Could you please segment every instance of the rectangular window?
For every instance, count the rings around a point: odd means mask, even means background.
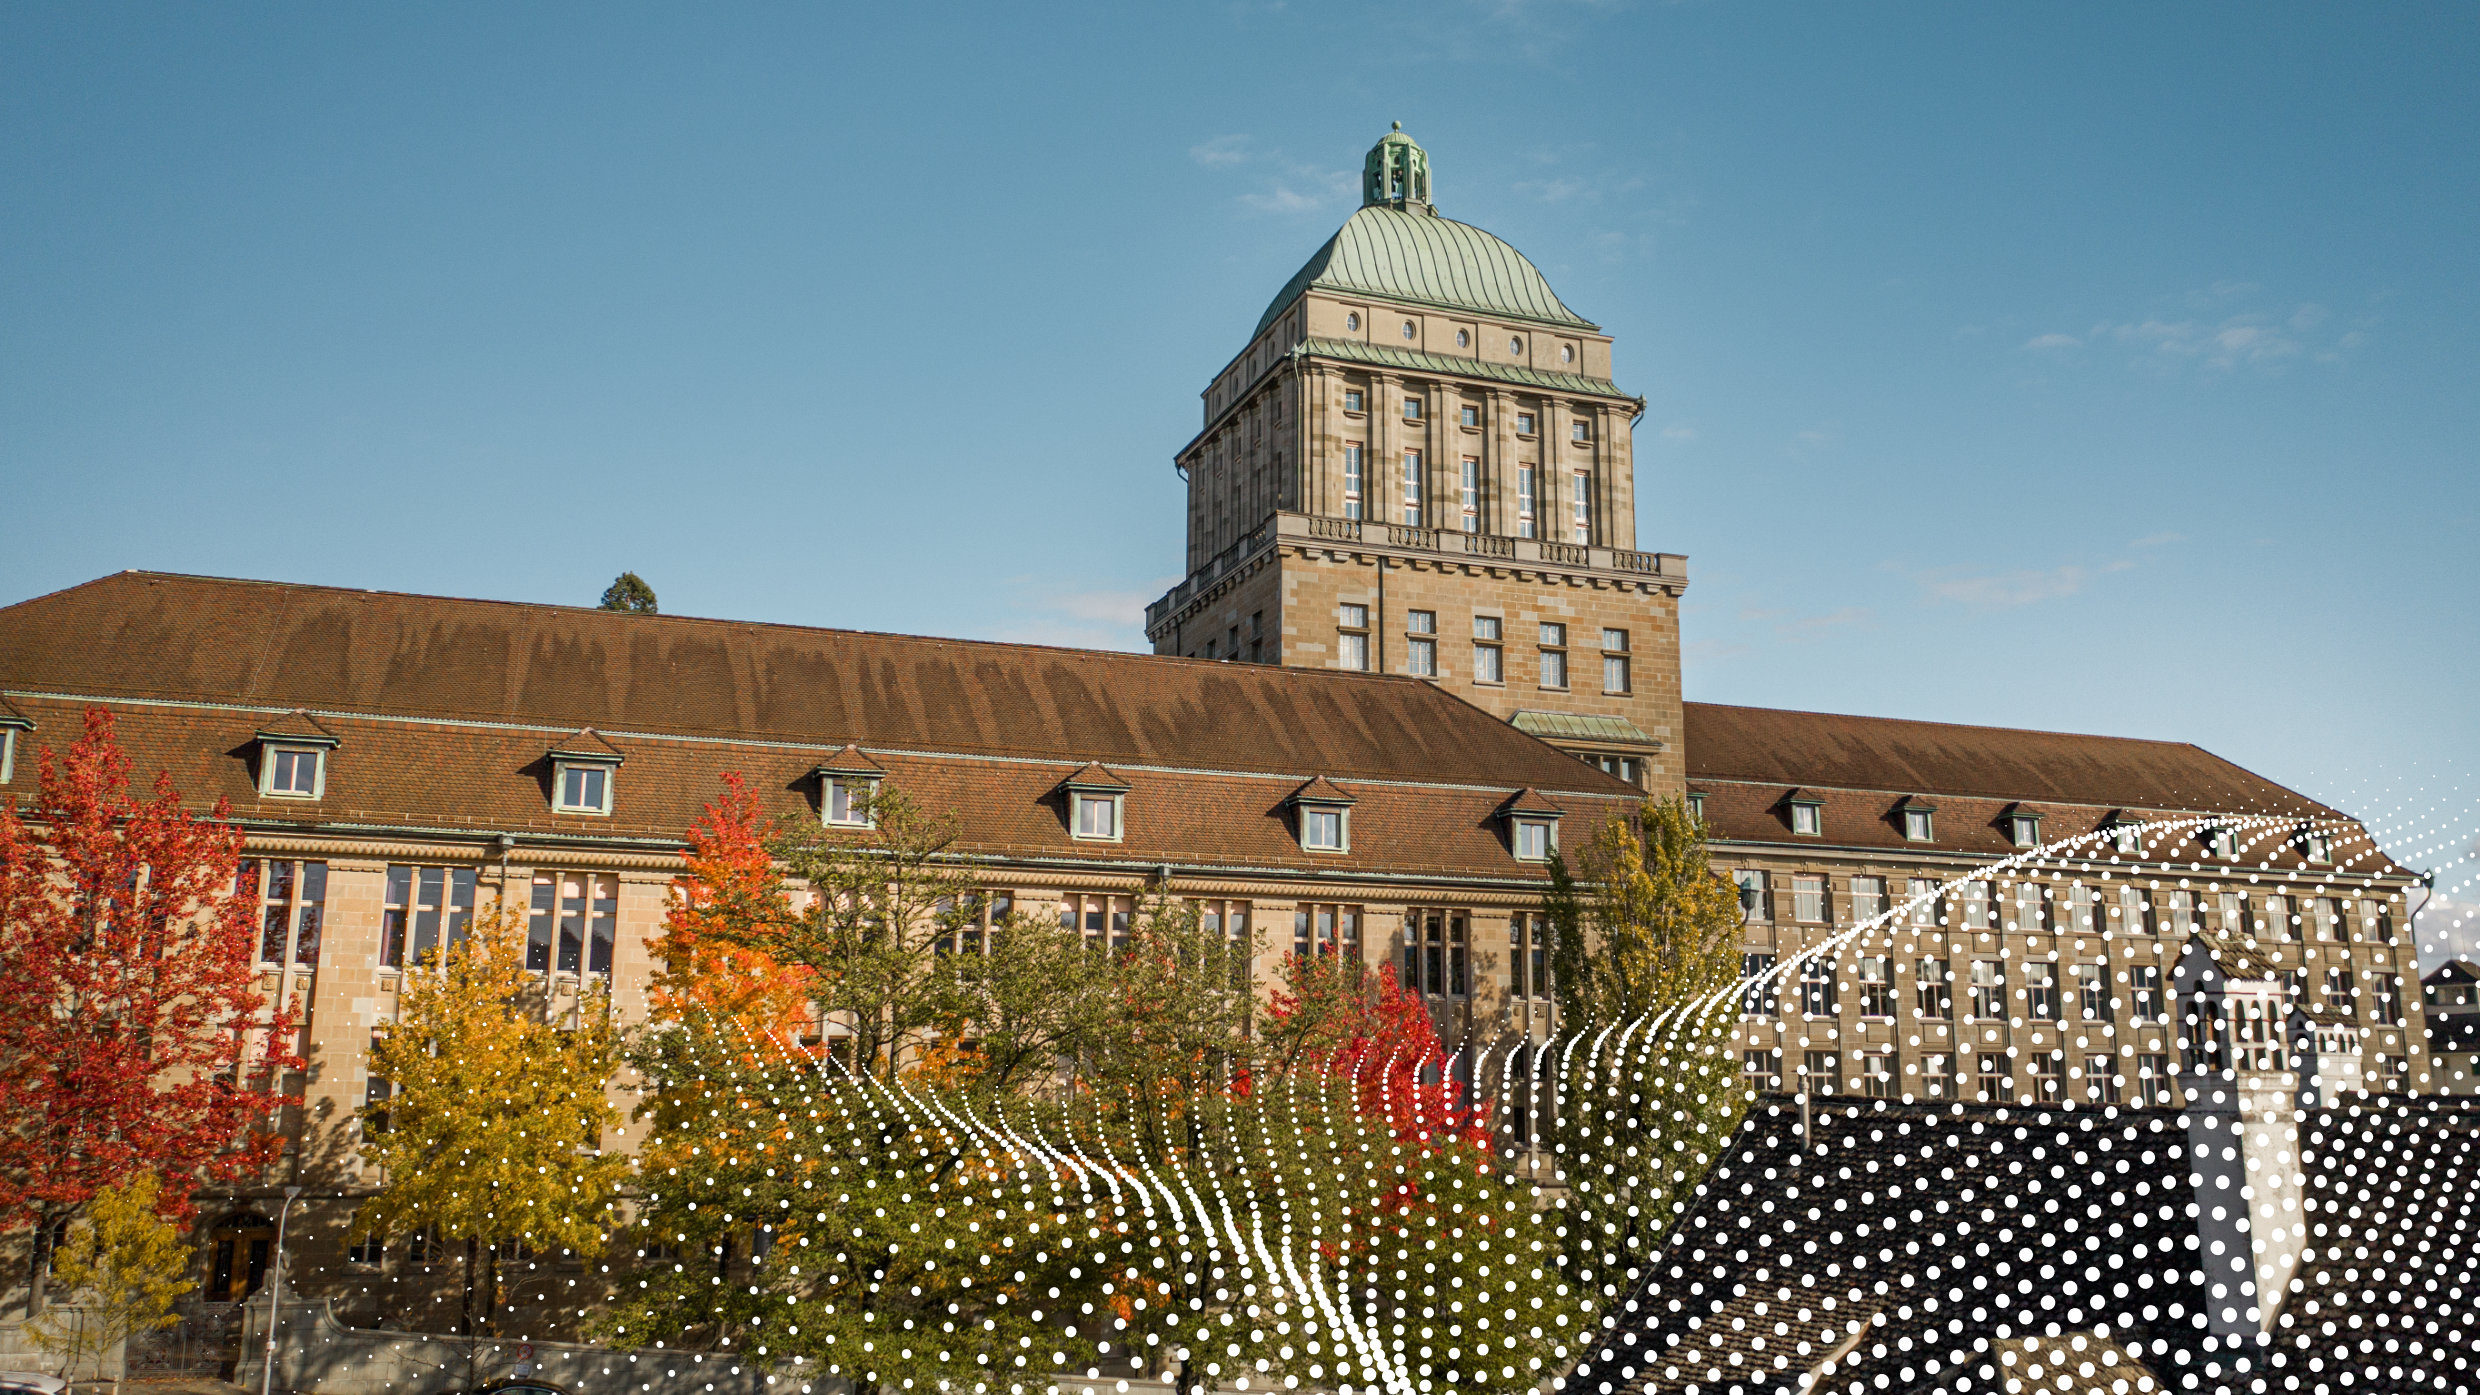
[[[1421,454],[1417,451],[1406,451],[1402,459],[1401,523],[1418,527],[1423,521],[1423,477]]]
[[[1534,466],[1525,463],[1517,468],[1517,532],[1519,537],[1532,538],[1536,536],[1537,492],[1537,473]]]
[[[1403,399],[1403,419],[1410,421],[1416,421],[1421,419],[1423,415],[1423,406],[1420,397],[1408,396]]]
[[[2390,944],[2395,942],[2393,920],[2390,909],[2373,899],[2363,899],[2360,903],[2362,932],[2365,943]]]
[[[1891,1018],[1895,1015],[1895,995],[1892,979],[1892,961],[1889,956],[1861,956],[1858,962],[1861,1001],[1861,1012],[1864,1017]]]
[[[527,970],[577,974],[608,975],[611,971],[618,907],[618,881],[616,876],[540,870],[534,874],[528,923]]]
[[[1357,389],[1345,389],[1344,394],[1344,411],[1356,413],[1361,412],[1365,409],[1365,400],[1363,392]]]
[[[2158,916],[2158,933],[2173,940],[2182,940],[2194,930],[2193,914],[2194,910],[2193,893],[2185,890],[2173,890],[2165,893],[2165,903]]]
[[[1436,616],[1435,611],[1413,610],[1407,613],[1407,670],[1414,675],[1434,677],[1437,673]]]
[[[1795,802],[1790,807],[1792,833],[1796,835],[1807,836],[1819,836],[1822,831],[1822,809],[1818,804],[1803,802]]]
[[[2260,936],[2271,940],[2288,942],[2298,940],[2296,920],[2292,912],[2290,898],[2279,895],[2269,895],[2264,899],[2261,916],[2256,920],[2256,928]]]
[[[1076,837],[1090,839],[1115,840],[1120,836],[1119,819],[1119,799],[1114,795],[1077,793],[1073,795]]]
[[[2119,923],[2117,928],[2123,933],[2133,935],[2149,935],[2152,930],[2150,905],[2143,890],[2132,886],[2121,886],[2119,894],[2119,904],[2112,911]]]
[[[1937,922],[1937,882],[1929,878],[1907,878],[1906,891],[1910,924],[1916,927],[1933,927]]]
[[[2056,1103],[2065,1101],[2063,1061],[2062,1054],[2054,1051],[2034,1054],[2029,1057],[2029,1070],[2035,1100],[2044,1103]]]
[[[1904,810],[1903,815],[1904,836],[1908,841],[1927,842],[1933,839],[1932,811],[1922,810]]]
[[[1479,462],[1475,457],[1465,457],[1460,461],[1459,484],[1461,529],[1468,533],[1477,533],[1479,529]]]
[[[1460,424],[1466,427],[1478,427],[1480,423],[1479,418],[1479,407],[1472,405],[1465,405],[1460,408]]]
[[[469,867],[424,867],[391,864],[387,870],[383,901],[381,966],[392,968],[418,967],[463,939],[474,913],[477,869]]]
[[[1738,869],[1733,874],[1744,919],[1770,920],[1770,899],[1768,895],[1767,874],[1759,869]]]
[[[1743,1016],[1771,1018],[1779,1011],[1778,997],[1779,983],[1773,972],[1778,961],[1775,954],[1764,952],[1743,952],[1742,957],[1743,986],[1742,1006]]]
[[[237,875],[241,878],[257,875],[260,907],[260,963],[263,968],[290,964],[306,968],[317,966],[321,946],[327,863],[245,859],[238,864]]]
[[[2091,1053],[2083,1056],[2084,1095],[2090,1102],[2116,1105],[2120,1100],[2120,1082],[2113,1058],[2106,1053]]]
[[[1800,997],[1802,1013],[1812,1016],[1832,1016],[1838,1012],[1839,998],[1834,964],[1821,956],[1811,956],[1802,962]]]
[[[1828,918],[1828,912],[1825,877],[1818,875],[1795,875],[1793,879],[1794,907],[1794,919],[1802,923],[1824,923]]]
[[[2106,1023],[2113,1019],[2113,1005],[2108,983],[2107,966],[2101,963],[2079,963],[2072,966],[2082,1015],[2086,1020]]]
[[[1592,487],[1590,473],[1580,471],[1573,474],[1571,500],[1571,542],[1581,545],[1591,543],[1592,503]]]
[[[1891,1099],[1895,1097],[1894,1056],[1891,1051],[1871,1051],[1860,1054],[1861,1076],[1866,1097],[1878,1099]]]
[[[2039,931],[2044,927],[2043,904],[2043,887],[2031,882],[2021,882],[2014,887],[2006,929],[2027,932]]]
[[[2222,930],[2226,935],[2237,936],[2251,933],[2253,928],[2249,923],[2246,900],[2244,893],[2226,893],[2218,895],[2218,911]]]
[[[599,765],[564,764],[557,767],[557,813],[609,814],[611,770]]]
[[[2386,1094],[2403,1094],[2409,1091],[2409,1058],[2403,1055],[2381,1054],[2375,1057],[2375,1079],[2373,1083],[2376,1092]]]
[[[1553,930],[1546,914],[1519,912],[1510,917],[1510,992],[1513,997],[1547,1000],[1552,997],[1550,966]]]
[[[939,898],[936,917],[944,929],[933,944],[937,953],[987,954],[1014,908],[1015,892],[1007,890],[989,892],[971,892],[959,899]]]
[[[2324,994],[2326,1007],[2335,1013],[2355,1014],[2354,1001],[2356,995],[2354,971],[2347,968],[2328,968],[2324,976]]]
[[[2011,1090],[2006,1060],[2003,1053],[1984,1052],[1977,1053],[1978,1099],[1984,1102],[1997,1102],[2010,1098]]]
[[[1602,686],[1605,693],[1624,694],[1631,691],[1631,675],[1628,648],[1628,634],[1627,630],[1606,628],[1602,630],[1603,658]]]
[[[2136,1078],[2137,1102],[2141,1107],[2166,1108],[2172,1105],[2167,1053],[2139,1053],[2136,1058]]]
[[[1494,684],[1504,682],[1501,618],[1496,616],[1474,616],[1474,652],[1473,673],[1476,682]]]
[[[826,783],[826,796],[823,808],[824,822],[831,825],[851,827],[873,827],[870,806],[876,783],[866,778],[830,777]]]
[[[1855,922],[1864,922],[1883,915],[1886,910],[1886,881],[1878,877],[1854,876],[1850,882],[1850,915]]]
[[[1405,920],[1405,984],[1433,997],[1467,997],[1467,914],[1440,909],[1415,907],[1407,912]]]
[[[1944,1052],[1924,1053],[1921,1059],[1921,1069],[1924,1097],[1930,1099],[1950,1099],[1956,1097],[1955,1058],[1952,1053]]]
[[[1980,1020],[2005,1020],[2005,990],[2002,961],[1974,959],[1970,966],[1969,1003],[1970,1017]]]
[[[2083,934],[2092,931],[2093,892],[2078,882],[2069,884],[2053,892],[2051,909],[2053,928],[2062,933]]]
[[[1357,520],[1364,518],[1364,448],[1359,442],[1346,442],[1344,449],[1343,476],[1343,516],[1348,519]]]
[[[2025,989],[2028,1002],[2028,1016],[2037,1021],[2059,1021],[2061,1003],[2057,975],[2057,965],[2042,960],[2023,965]]]
[[[1342,667],[1355,671],[1366,671],[1370,668],[1369,639],[1369,611],[1367,605],[1345,604],[1339,607],[1339,633],[1338,656]]]
[[[1775,1071],[1776,1052],[1766,1049],[1747,1049],[1742,1051],[1742,1083],[1749,1091],[1766,1091],[1780,1088],[1780,1080]]]
[[[322,751],[318,749],[272,747],[266,753],[267,771],[262,793],[272,796],[292,798],[316,798],[320,792]]]
[[[2131,1022],[2141,1024],[2163,1021],[2165,1016],[2160,967],[2156,965],[2134,965],[2129,970]]]
[[[2309,906],[2310,919],[2314,929],[2314,937],[2318,942],[2332,943],[2341,941],[2340,918],[2336,911],[2333,898],[2320,897],[2311,899]]]
[[[1566,639],[1566,627],[1563,623],[1543,622],[1540,626],[1540,680],[1542,688],[1563,689],[1567,687],[1567,656],[1564,650]]]
[[[1060,923],[1062,929],[1079,932],[1089,950],[1117,955],[1127,948],[1132,929],[1134,901],[1127,897],[1067,894],[1061,898]]]
[[[1514,852],[1518,860],[1535,861],[1547,861],[1554,849],[1553,825],[1546,820],[1520,819],[1514,822]]]
[[[1516,416],[1516,434],[1527,436],[1535,434],[1536,428],[1536,419],[1533,413],[1520,412]]]
[[[1952,988],[1950,962],[1942,958],[1922,957],[1915,961],[1915,1010],[1923,1019],[1952,1020]]]
[[[1345,850],[1345,811],[1337,808],[1321,808],[1312,806],[1303,808],[1301,815],[1302,838],[1303,846],[1309,850],[1341,852]]]
[[[1829,1095],[1838,1094],[1841,1090],[1839,1054],[1832,1051],[1812,1051],[1803,1052],[1802,1087],[1811,1093]]]

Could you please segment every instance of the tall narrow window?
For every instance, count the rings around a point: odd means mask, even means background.
[[[1345,604],[1339,607],[1338,657],[1341,667],[1355,671],[1367,671],[1369,667],[1369,613],[1367,605]]]
[[[1474,652],[1473,675],[1476,682],[1494,684],[1503,682],[1502,617],[1476,615],[1474,619]]]
[[[1547,689],[1565,689],[1568,685],[1566,642],[1566,627],[1563,623],[1543,622],[1540,626],[1540,685]]]
[[[1463,457],[1460,463],[1460,517],[1462,530],[1468,533],[1477,533],[1479,529],[1479,461],[1473,457]]]
[[[1779,980],[1772,975],[1778,956],[1765,952],[1742,952],[1742,1012],[1745,1017],[1773,1017],[1779,1010]]]
[[[477,871],[470,867],[421,867],[393,864],[387,870],[383,903],[381,965],[392,968],[416,968],[462,940],[474,913]]]
[[[320,956],[327,871],[327,863],[244,859],[239,865],[239,876],[246,877],[255,872],[259,885],[261,943],[259,959],[262,965],[275,966],[289,963],[303,968],[316,967]]]
[[[1517,467],[1517,536],[1530,539],[1537,536],[1537,472],[1534,466],[1528,464]]]
[[[1910,908],[1909,921],[1915,927],[1932,927],[1938,923],[1937,916],[1938,903],[1936,893],[1937,884],[1934,879],[1914,877],[1906,879],[1906,897]]]
[[[1832,1016],[1838,1012],[1838,997],[1834,963],[1821,956],[1813,956],[1803,961],[1800,982],[1801,1009],[1803,1014],[1813,1016]]]
[[[1943,958],[1922,957],[1915,960],[1915,1004],[1918,1015],[1925,1019],[1950,1020],[1952,1016],[1952,987],[1949,961]]]
[[[1467,942],[1468,921],[1465,913],[1417,907],[1406,914],[1404,924],[1405,984],[1434,997],[1461,997],[1467,994],[1468,947]]]
[[[1793,880],[1794,919],[1802,923],[1824,923],[1828,918],[1826,878],[1820,875],[1794,875]]]
[[[1738,869],[1732,873],[1744,919],[1762,921],[1771,919],[1771,911],[1767,875],[1764,871],[1756,869]]]
[[[2028,1016],[2039,1021],[2057,1021],[2062,1016],[2056,964],[2046,961],[2034,961],[2023,964],[2023,976],[2029,1005]]]
[[[2002,961],[1974,959],[1970,966],[1969,1001],[1970,1017],[1981,1020],[2005,1020],[2005,990]]]
[[[1070,894],[1062,897],[1059,922],[1062,929],[1079,932],[1089,950],[1117,954],[1126,949],[1132,935],[1133,898]]]
[[[2131,1000],[2131,1021],[2138,1024],[2162,1021],[2165,1016],[2160,966],[2156,965],[2137,965],[2130,968],[2127,974]]]
[[[1888,956],[1864,956],[1858,961],[1858,974],[1861,992],[1861,1012],[1864,1017],[1890,1018],[1895,1015],[1895,992],[1892,980],[1892,959]]]
[[[1421,454],[1417,451],[1407,451],[1403,454],[1401,468],[1401,511],[1400,520],[1403,524],[1417,526],[1423,523],[1423,475]]]
[[[1548,970],[1552,931],[1546,914],[1518,912],[1511,916],[1509,960],[1511,997],[1547,999],[1552,995]]]
[[[1416,676],[1435,677],[1437,672],[1436,613],[1428,610],[1412,610],[1407,612],[1407,670]]]
[[[1631,691],[1630,644],[1629,631],[1619,628],[1603,628],[1601,632],[1603,653],[1603,670],[1602,685],[1605,693],[1624,694]]]
[[[1346,519],[1358,520],[1364,518],[1364,448],[1359,442],[1347,442],[1344,448],[1343,515]]]
[[[528,922],[527,969],[571,974],[608,975],[611,971],[618,907],[618,877],[570,872],[539,871],[534,875]]]
[[[1878,877],[1854,876],[1850,882],[1850,913],[1854,922],[1865,922],[1883,914],[1886,908],[1886,880]]]
[[[1592,540],[1591,533],[1592,483],[1590,473],[1579,471],[1572,476],[1571,513],[1571,541],[1576,544],[1589,544]]]

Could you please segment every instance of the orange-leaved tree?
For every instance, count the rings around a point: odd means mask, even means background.
[[[653,946],[661,965],[651,990],[656,1015],[677,1022],[692,1014],[707,1014],[732,1023],[746,1040],[779,1048],[795,1044],[811,1013],[810,1003],[816,975],[809,967],[783,965],[751,944],[793,917],[782,878],[766,845],[768,830],[757,799],[742,775],[729,773],[721,796],[704,808],[688,829],[687,871],[672,885],[663,930]]]
[[[66,755],[42,752],[35,803],[22,813],[0,807],[0,1233],[31,1224],[47,1235],[54,1219],[145,1172],[162,1179],[159,1205],[168,1217],[186,1220],[196,1184],[251,1173],[276,1157],[287,1073],[300,1069],[289,1006],[271,1008],[257,977],[256,883],[238,876],[243,837],[221,800],[205,818],[186,810],[167,773],[157,775],[151,799],[138,797],[109,711],[94,707]],[[33,1284],[40,1305],[43,1263],[38,1243]]]

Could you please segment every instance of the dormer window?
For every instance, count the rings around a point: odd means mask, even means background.
[[[1791,830],[1794,835],[1814,837],[1822,835],[1822,802],[1816,799],[1795,797],[1787,802]]]
[[[0,699],[0,786],[13,780],[15,747],[19,731],[33,731],[34,723]]]
[[[1506,823],[1510,851],[1519,862],[1547,862],[1557,853],[1556,827],[1562,811],[1538,792],[1529,788],[1520,791],[1500,806],[1499,813]]]
[[[1058,790],[1064,794],[1069,833],[1076,840],[1116,842],[1124,838],[1125,800],[1130,787],[1100,763],[1090,763],[1064,780]]]
[[[2041,841],[2041,817],[2038,813],[2018,812],[2010,815],[2007,822],[2010,841],[2018,849],[2030,849],[2038,846]]]
[[[2216,826],[2205,830],[2202,840],[2213,855],[2228,860],[2237,857],[2238,840],[2235,831],[2229,828]]]
[[[1117,841],[1121,836],[1121,810],[1122,796],[1094,793],[1079,793],[1074,795],[1074,835],[1079,838]]]
[[[261,794],[267,797],[317,799],[323,792],[323,751],[316,748],[271,747],[263,749]]]
[[[1340,854],[1350,851],[1350,815],[1355,799],[1348,791],[1321,777],[1300,787],[1286,801],[1294,810],[1297,835],[1305,851]]]
[[[584,729],[576,733],[549,752],[552,765],[552,806],[555,813],[607,817],[612,811],[617,768],[624,762],[621,752],[592,728]]]
[[[2135,855],[2141,852],[2141,822],[2133,816],[2122,812],[2115,816],[2110,827],[2111,844],[2115,852],[2124,855]]]
[[[256,733],[258,749],[258,792],[263,798],[314,800],[324,797],[325,756],[340,744],[334,734],[300,710]]]
[[[1691,791],[1685,796],[1690,815],[1701,824],[1706,818],[1706,803],[1707,795],[1703,792]]]
[[[880,784],[887,772],[855,745],[847,745],[818,767],[814,773],[820,782],[820,820],[824,826],[846,828],[874,828],[873,804]]]
[[[2325,863],[2331,860],[2330,842],[2323,833],[2313,828],[2302,829],[2298,842],[2304,857],[2310,863]],[[5,781],[6,773],[0,773],[0,781]],[[0,766],[0,772],[5,772],[5,766]]]
[[[1898,808],[1898,815],[1904,838],[1912,842],[1934,842],[1934,806],[1916,799],[1907,799]]]
[[[1551,820],[1519,818],[1514,821],[1514,853],[1519,861],[1547,861],[1555,847],[1555,825]]]
[[[611,809],[612,769],[603,764],[561,763],[557,771],[555,810],[563,813],[608,815]]]

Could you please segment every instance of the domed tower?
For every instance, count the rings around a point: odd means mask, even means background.
[[[1612,381],[1610,337],[1565,306],[1529,259],[1494,235],[1436,212],[1429,156],[1397,126],[1365,158],[1362,205],[1271,300],[1245,347],[1203,391],[1204,428],[1175,459],[1188,487],[1187,577],[1147,610],[1147,631],[1156,653],[1421,676],[1655,793],[1681,788],[1677,601],[1686,584],[1684,557],[1637,549],[1630,430],[1644,404]]]

